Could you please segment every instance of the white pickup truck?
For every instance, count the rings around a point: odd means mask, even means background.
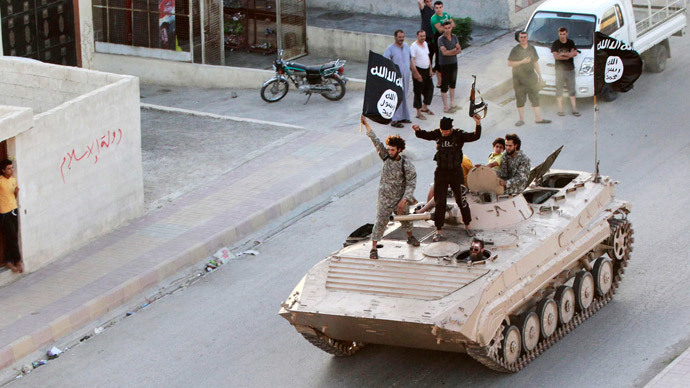
[[[593,35],[595,30],[627,43],[631,43],[633,47],[643,58],[646,70],[653,72],[662,72],[670,55],[669,36],[683,36],[687,24],[686,9],[686,0],[548,0],[538,7],[530,18],[526,28],[530,42],[536,48],[540,58],[539,63],[546,87],[542,90],[542,94],[555,95],[555,60],[550,49],[552,44],[558,37],[558,27],[566,27],[569,33],[567,38],[572,39],[580,52],[574,59],[576,75],[576,94],[577,98],[593,96],[593,70],[594,66]],[[614,100],[618,94],[606,86],[599,97],[608,101]]]

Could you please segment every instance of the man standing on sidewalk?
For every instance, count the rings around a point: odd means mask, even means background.
[[[447,12],[444,12],[444,7],[442,1],[436,1],[434,4],[434,10],[435,14],[430,19],[431,24],[434,35],[434,39],[436,43],[435,50],[439,49],[438,48],[438,39],[444,32],[443,28],[443,24],[448,20],[451,24],[452,28],[451,29],[455,28],[455,22]],[[440,87],[442,79],[441,78],[441,70],[439,60],[439,53],[437,50],[435,54],[437,56],[436,63],[434,69],[436,73],[437,79],[437,86]]]
[[[579,117],[580,115],[577,109],[576,99],[574,61],[573,59],[578,53],[577,49],[573,41],[567,38],[568,32],[565,27],[559,27],[558,32],[559,38],[552,43],[551,50],[555,60],[556,99],[559,107],[558,116],[565,116],[563,105],[563,85],[567,87],[570,100],[574,116]]]
[[[458,67],[457,62],[457,55],[462,51],[457,37],[452,32],[452,26],[451,22],[447,21],[443,23],[444,34],[437,40],[439,48],[438,59],[441,69],[441,93],[445,113],[454,113],[459,107],[455,105],[454,98],[454,92],[456,83]],[[449,91],[450,98],[448,102],[447,92]]]
[[[518,38],[519,42],[511,51],[508,58],[508,66],[512,68],[512,75],[517,107],[519,114],[519,119],[514,125],[519,126],[524,125],[524,106],[528,95],[534,111],[536,123],[543,124],[549,123],[552,121],[541,118],[539,96],[539,85],[542,81],[542,78],[538,62],[539,57],[535,48],[528,44],[528,33],[521,31]]]
[[[422,112],[433,115],[433,112],[427,107],[432,103],[433,93],[432,70],[431,68],[428,45],[426,41],[426,32],[420,29],[417,33],[417,40],[410,46],[411,54],[411,67],[413,74],[413,87],[414,97],[413,106],[417,111],[416,119],[427,120]]]
[[[0,161],[0,229],[2,232],[4,240],[4,259],[6,266],[14,272],[19,273],[23,273],[23,266],[21,262],[21,256],[18,243],[18,210],[17,197],[19,190],[16,179],[13,175],[13,162],[7,159]]]
[[[398,128],[402,128],[404,123],[411,123],[410,118],[409,108],[406,101],[407,92],[409,89],[409,81],[412,67],[411,60],[411,54],[409,46],[404,42],[405,36],[404,32],[399,29],[394,32],[395,42],[387,47],[383,56],[389,59],[398,66],[402,76],[403,82],[403,97],[401,103],[393,115],[391,125]]]
[[[392,213],[403,214],[409,213],[409,207],[415,202],[414,195],[416,184],[416,171],[413,164],[400,154],[405,150],[405,140],[398,135],[391,135],[386,140],[386,146],[383,145],[372,130],[366,118],[362,114],[361,122],[366,128],[366,132],[374,145],[379,156],[383,161],[377,204],[377,214],[372,233],[372,248],[370,252],[370,259],[378,259],[377,244],[381,239]],[[400,226],[406,231],[408,236],[407,243],[416,247],[420,245],[419,241],[412,235],[413,227],[411,221],[403,221]]]
[[[432,4],[432,0],[417,0],[420,11],[421,17],[421,27],[420,29],[424,30],[426,37],[426,41],[428,46],[430,63],[433,65],[433,59],[436,54],[437,50],[436,40],[433,28],[431,24],[431,18],[435,13]],[[434,66],[430,66],[431,69]]]

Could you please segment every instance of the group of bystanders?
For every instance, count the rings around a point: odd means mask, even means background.
[[[513,83],[519,117],[515,125],[520,126],[524,125],[524,107],[528,97],[535,113],[535,123],[540,124],[548,124],[552,121],[541,116],[539,94],[539,90],[543,87],[544,83],[538,61],[539,57],[535,48],[530,44],[527,32],[521,31],[518,35],[518,43],[511,51],[508,58],[508,66],[512,68]],[[574,58],[578,53],[575,43],[568,37],[568,30],[561,26],[558,30],[558,38],[552,43],[551,51],[555,61],[556,75],[555,79],[556,93],[556,100],[559,108],[558,115],[565,116],[562,99],[565,85],[568,92],[573,115],[579,118],[580,114],[577,109],[575,83]]]
[[[385,50],[384,55],[399,67],[403,78],[403,98],[392,119],[391,126],[403,128],[405,123],[411,123],[409,110],[405,96],[409,88],[409,78],[412,77],[416,119],[423,120],[434,114],[429,107],[432,103],[435,77],[437,86],[441,91],[444,113],[453,113],[461,108],[455,104],[455,88],[458,70],[457,56],[462,50],[457,37],[451,33],[456,24],[443,7],[443,1],[422,0],[418,0],[422,22],[414,43],[407,46],[403,30],[394,31],[395,41]],[[417,138],[436,142],[434,182],[424,207],[417,207],[416,213],[434,210],[435,233],[432,240],[436,242],[444,239],[442,232],[446,215],[447,199],[449,187],[458,206],[468,235],[473,237],[474,233],[470,228],[471,214],[466,198],[466,174],[473,164],[462,152],[463,143],[477,141],[481,135],[481,118],[475,114],[475,131],[470,133],[453,127],[453,119],[444,116],[440,121],[439,128],[429,131],[422,130],[417,124],[412,126]],[[377,247],[392,213],[408,214],[410,206],[416,203],[414,196],[417,175],[413,163],[401,155],[405,147],[405,140],[398,135],[389,136],[384,145],[376,136],[363,115],[361,120],[383,163],[377,203],[377,215],[372,234],[371,259],[378,259]],[[518,44],[510,51],[507,65],[512,68],[513,83],[519,116],[516,126],[524,125],[524,107],[528,97],[534,110],[536,124],[548,124],[552,121],[542,117],[539,102],[539,91],[543,85],[537,51],[529,42],[527,32],[521,31],[518,35]],[[518,195],[525,189],[530,171],[530,160],[521,149],[521,140],[517,134],[512,133],[493,141],[493,151],[489,154],[487,166],[494,169],[507,195]],[[556,62],[556,89],[559,116],[564,116],[562,97],[564,85],[568,91],[574,117],[579,117],[575,97],[573,57],[579,52],[563,26],[558,31],[558,39],[552,43],[551,51]],[[407,243],[416,247],[421,244],[414,235],[410,221],[400,223],[408,235]]]

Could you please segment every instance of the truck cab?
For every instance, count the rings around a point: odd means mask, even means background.
[[[685,0],[644,1],[618,0],[581,0],[576,2],[569,0],[549,0],[537,8],[531,17],[525,29],[529,36],[530,44],[534,45],[539,56],[539,64],[546,87],[542,90],[542,94],[555,95],[555,60],[551,52],[551,45],[558,37],[558,27],[567,27],[569,39],[573,40],[579,52],[574,59],[576,82],[576,98],[590,97],[594,95],[593,81],[594,61],[593,37],[595,31],[599,31],[616,39],[633,45],[634,49],[644,57],[646,69],[657,72],[663,71],[666,59],[670,57],[668,38],[673,35],[683,35],[686,24]],[[610,100],[616,97],[612,90],[604,90],[604,99]]]

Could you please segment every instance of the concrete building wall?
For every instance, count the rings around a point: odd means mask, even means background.
[[[504,29],[509,29],[522,27],[531,14],[536,4],[516,12],[516,1],[521,5],[524,1],[514,0],[444,0],[444,10],[454,17],[470,17],[479,25]],[[404,1],[346,0],[307,0],[307,6],[343,11],[405,17],[419,17],[419,10],[417,2],[412,0]],[[544,1],[537,1],[537,4]]]
[[[5,57],[0,60],[0,104],[13,104],[35,109],[30,128],[8,139],[8,153],[15,162],[19,191],[21,244],[26,270],[32,271],[130,220],[143,214],[143,174],[141,162],[141,136],[138,80],[133,77],[101,73],[87,70]],[[19,99],[38,97],[37,103],[22,103]],[[23,79],[23,86],[9,80]],[[0,134],[5,134],[4,129],[0,126]],[[52,100],[44,95],[55,95]]]
[[[308,46],[309,54],[319,57],[338,58],[344,58],[364,62],[368,62],[369,50],[382,54],[385,50],[394,40],[391,35],[374,34],[350,31],[338,30],[333,30],[317,27],[307,26]],[[415,39],[407,37],[406,41],[409,45],[413,43]]]
[[[195,64],[191,63],[113,54],[96,53],[93,57],[92,68],[113,73],[133,75],[138,77],[144,83],[153,83],[162,85],[183,86],[193,86],[205,88],[260,88],[263,82],[274,76],[275,72],[271,70],[267,70]]]
[[[40,113],[53,108],[61,104],[109,83],[107,79],[107,74],[98,72],[74,71],[68,71],[62,66],[40,66],[40,62],[26,59],[17,58],[11,61],[4,61],[1,66],[2,71],[5,75],[0,82],[0,104],[7,105],[24,106],[32,108],[35,113]],[[40,69],[41,73],[34,73],[36,69]]]

